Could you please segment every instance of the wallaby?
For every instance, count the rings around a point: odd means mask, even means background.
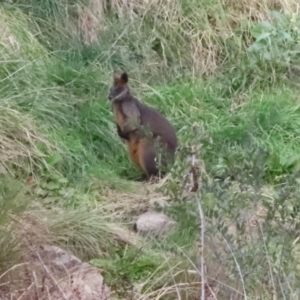
[[[160,165],[164,167],[173,162],[174,157],[177,146],[177,137],[174,129],[167,119],[157,110],[142,103],[133,97],[128,86],[128,76],[126,72],[120,76],[114,73],[114,81],[108,97],[111,102],[117,128],[118,135],[128,143],[130,158],[139,168],[143,170],[149,179],[154,176],[156,177],[159,172],[157,165],[159,150],[161,150]]]

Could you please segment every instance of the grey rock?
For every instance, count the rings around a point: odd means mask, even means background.
[[[21,296],[18,290],[10,292],[10,299],[36,299],[37,295],[39,300],[44,300],[48,299],[55,300],[107,300],[111,299],[110,294],[110,289],[105,285],[104,280],[98,268],[89,265],[73,255],[58,247],[49,245],[45,245],[38,248],[32,247],[31,252],[23,258],[24,262],[24,267],[18,270],[17,278],[14,276],[19,283],[23,280],[22,286],[26,285],[28,288],[22,291]]]
[[[177,223],[166,215],[162,213],[160,213],[153,211],[149,211],[139,216],[135,224],[137,232],[142,235],[157,236],[172,232],[173,231]]]

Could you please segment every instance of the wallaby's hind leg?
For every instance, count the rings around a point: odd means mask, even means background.
[[[140,158],[139,152],[140,144],[138,140],[130,140],[126,143],[128,144],[130,158],[135,165],[141,169],[144,170],[144,169],[140,162],[141,161]]]
[[[145,138],[141,140],[140,140],[138,152],[140,164],[142,168],[147,175],[149,180],[151,176],[158,176],[159,171],[156,164],[155,158],[156,156],[155,149],[150,141],[149,141]]]
[[[157,176],[158,172],[158,171],[155,164],[155,153],[154,148],[150,143],[150,142],[144,139],[140,140],[134,139],[132,139],[128,141],[126,140],[129,150],[130,158],[133,163],[144,172],[139,180],[143,181],[148,180],[153,181],[153,178]]]

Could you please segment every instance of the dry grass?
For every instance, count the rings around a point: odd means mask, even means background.
[[[28,30],[28,22],[29,18],[24,14],[18,10],[12,11],[6,10],[4,7],[0,6],[0,54],[2,63],[6,64],[6,63],[14,61],[21,61],[24,59],[37,59],[40,55],[44,56],[46,53],[45,49],[39,44],[35,36],[32,32]],[[3,81],[7,78],[1,78]],[[13,21],[17,18],[17,22]],[[13,74],[10,74],[11,77]]]
[[[27,170],[30,174],[30,170],[35,169],[31,166],[38,164],[42,167],[46,154],[41,152],[38,147],[39,146],[43,145],[48,153],[49,154],[53,153],[56,149],[54,145],[46,140],[37,130],[35,123],[30,117],[10,108],[1,106],[1,110],[3,113],[0,117],[0,125],[1,123],[0,136],[1,141],[0,150],[0,157],[1,165],[5,168],[5,172],[9,172],[14,177],[14,171],[9,168],[13,165],[22,169],[27,165],[29,170]]]
[[[98,35],[98,31],[102,31],[107,29],[104,22],[105,8],[103,5],[103,1],[91,1],[90,7],[84,6],[83,8],[79,8],[78,17],[78,28],[82,35],[84,43],[89,44],[99,42]]]
[[[229,7],[250,19],[260,20],[264,20],[266,17],[266,10],[281,10],[286,13],[290,13],[295,12],[299,9],[299,3],[294,0],[288,1],[290,0],[265,0],[261,1],[257,0],[252,1],[250,0],[244,0],[234,1],[231,0],[227,1],[228,8]]]
[[[168,203],[170,199],[157,190],[160,189],[167,179],[167,177],[156,184],[145,183],[138,183],[133,189],[133,191],[126,192],[118,191],[107,188],[102,188],[97,197],[104,199],[104,203],[101,203],[102,208],[110,214],[112,214],[117,218],[121,219],[130,216],[136,216],[146,211],[150,208],[157,207],[162,207],[169,204]]]
[[[125,244],[138,245],[139,239],[136,235],[127,230],[122,226],[111,221],[111,216],[103,216],[102,206],[97,209],[93,209],[77,208],[76,210],[56,208],[48,210],[42,208],[29,210],[24,213],[21,219],[15,221],[18,225],[17,230],[22,238],[26,238],[31,245],[31,239],[39,244],[44,243],[52,244],[66,247],[81,258],[96,257],[104,257],[109,255],[110,249],[112,249],[120,244]]]
[[[64,210],[60,208],[44,209],[39,203],[31,203],[30,207],[18,215],[11,213],[7,215],[6,227],[11,233],[13,238],[9,242],[11,252],[13,243],[19,254],[6,267],[2,266],[0,277],[0,295],[5,295],[10,299],[76,299],[78,293],[77,288],[71,288],[72,278],[80,277],[78,284],[83,280],[85,273],[98,272],[97,270],[85,271],[76,269],[78,258],[85,260],[104,257],[109,258],[111,253],[119,247],[126,245],[140,246],[141,240],[137,235],[127,230],[120,224],[112,222],[107,216],[103,218],[103,210],[100,208],[92,210],[81,209],[71,210]],[[64,270],[59,266],[60,260],[64,261],[63,257],[56,259],[53,250],[46,251],[47,245],[58,246],[75,255],[75,265],[70,261]],[[58,298],[62,293],[62,288],[68,298]],[[5,241],[1,238],[1,243]]]
[[[93,0],[79,14],[79,29],[83,34],[85,43],[101,43],[98,37],[110,28],[110,17],[107,11],[111,10],[122,20],[131,20],[137,35],[146,48],[151,48],[153,40],[159,40],[161,52],[159,60],[154,51],[148,51],[146,57],[148,66],[153,65],[157,69],[167,68],[167,60],[171,57],[177,60],[177,65],[183,68],[189,67],[191,72],[195,75],[213,74],[217,72],[222,64],[227,58],[227,54],[224,50],[224,45],[232,43],[233,51],[238,51],[241,46],[234,30],[240,26],[245,27],[249,22],[267,20],[269,10],[281,10],[287,13],[297,12],[299,8],[297,1],[277,0],[252,1],[248,0],[230,1],[216,1],[204,3],[202,9],[195,3],[154,0],[134,1],[121,0],[111,1],[108,6],[103,1]],[[132,38],[131,33],[132,28],[125,27],[112,46],[128,46],[127,40]],[[153,26],[147,36],[143,37],[144,20],[148,18],[152,19]],[[165,33],[169,34],[166,41]]]

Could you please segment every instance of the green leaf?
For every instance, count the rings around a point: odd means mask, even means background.
[[[48,190],[58,190],[60,187],[59,183],[58,183],[51,181],[52,182],[42,184],[42,187]]]
[[[266,60],[270,61],[272,58],[272,56],[270,52],[265,52],[263,55],[263,59]]]
[[[271,34],[270,32],[264,32],[262,33],[258,36],[256,38],[256,42],[260,42],[259,41],[267,39]]]
[[[32,191],[38,196],[39,196],[43,197],[47,195],[47,191],[46,191],[43,189],[39,187],[36,188]]]
[[[285,17],[283,14],[277,11],[274,10],[270,12],[271,17],[278,20],[283,20]]]
[[[65,177],[60,177],[58,180],[59,183],[64,184],[68,183],[68,179],[64,178]]]
[[[53,166],[61,161],[62,161],[62,159],[61,155],[57,154],[55,154],[46,158],[46,161],[48,164]]]
[[[90,264],[96,267],[107,269],[112,269],[114,268],[114,264],[109,260],[99,259],[93,259],[89,261]]]
[[[286,32],[284,32],[282,33],[285,40],[291,42],[295,41],[294,40],[290,34]]]
[[[260,23],[260,25],[263,29],[263,31],[270,31],[274,28],[270,22],[264,21]]]
[[[247,51],[250,52],[259,52],[263,47],[264,46],[259,43],[254,43],[248,47]]]
[[[264,30],[262,26],[260,25],[256,25],[258,26],[254,26],[251,30],[251,33],[254,38],[256,38],[263,33]]]
[[[208,209],[212,209],[214,208],[216,204],[216,200],[213,194],[209,193],[208,193],[204,199],[204,206]]]

